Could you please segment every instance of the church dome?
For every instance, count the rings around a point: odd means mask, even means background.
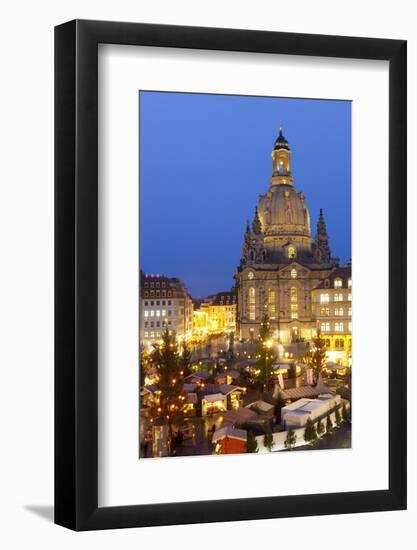
[[[287,185],[272,186],[267,193],[260,197],[258,209],[259,215],[262,225],[264,236],[277,234],[284,235],[302,235],[307,237],[311,237],[309,212],[304,198],[304,194]]]

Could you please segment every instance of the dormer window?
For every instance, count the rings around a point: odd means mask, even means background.
[[[342,279],[339,278],[334,280],[334,288],[342,288]]]
[[[330,282],[327,278],[324,282],[324,286],[325,288],[329,288],[330,284]]]

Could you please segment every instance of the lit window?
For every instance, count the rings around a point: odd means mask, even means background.
[[[338,332],[343,332],[344,328],[344,324],[341,322],[336,322],[335,325],[335,331]]]
[[[295,258],[296,254],[296,250],[294,246],[289,246],[287,250],[288,258],[292,259]]]
[[[145,309],[144,316],[147,317],[149,316],[149,312],[146,310]]]
[[[269,288],[268,293],[268,314],[271,319],[275,319],[276,315],[276,302],[275,304],[276,299],[276,295],[275,290]]]
[[[161,313],[164,318],[166,315],[166,310],[162,310],[162,313]]]
[[[294,268],[292,268],[290,274],[291,274],[291,278],[296,279],[297,277],[297,270]]]
[[[160,310],[156,310],[156,316],[159,317],[160,315]]]
[[[320,294],[320,303],[329,303],[329,294],[327,293],[324,293]]]
[[[291,319],[298,319],[298,312],[296,311],[292,311],[291,314]]]
[[[322,332],[329,332],[330,330],[330,323],[326,322],[327,323],[321,323],[320,328]]]
[[[322,307],[321,309],[320,307],[320,315],[323,316],[329,316],[330,314],[330,308],[326,307]]]
[[[144,333],[144,337],[147,338],[149,334],[148,331],[145,331]]]
[[[334,282],[334,288],[342,288],[342,279],[335,279]]]
[[[350,292],[348,295],[348,301],[352,301],[352,295]]]
[[[351,317],[352,315],[352,308],[348,308],[348,316]]]
[[[249,316],[250,321],[251,320],[255,320],[256,314],[255,308],[256,306],[255,288],[254,287],[250,287],[248,293]]]
[[[150,316],[153,317],[155,313],[154,310],[151,310],[150,312]]]
[[[352,332],[352,322],[349,322],[348,325],[348,331],[351,332]]]
[[[343,308],[335,308],[335,316],[343,316],[344,312],[343,314]]]
[[[154,333],[152,330],[150,333],[150,337],[153,338],[154,337]]]
[[[342,293],[335,293],[334,296],[334,301],[337,302],[342,302],[344,300],[343,295]]]
[[[351,288],[352,286],[352,280],[350,277],[348,280],[348,288]]]

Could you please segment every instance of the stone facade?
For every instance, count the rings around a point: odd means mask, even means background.
[[[140,277],[140,309],[139,313],[140,329],[140,344],[144,345],[161,341],[162,333],[166,327],[171,331],[175,332],[178,340],[187,339],[192,335],[193,315],[193,302],[183,282],[177,278],[170,278],[158,275],[147,275],[141,272]]]
[[[238,310],[238,332],[240,339],[257,339],[260,323],[265,312],[269,315],[270,323],[275,339],[283,344],[301,340],[311,340],[316,331],[316,320],[312,300],[312,292],[332,271],[338,264],[338,259],[331,257],[326,225],[321,209],[315,239],[311,237],[310,218],[308,208],[304,194],[296,190],[291,172],[291,150],[281,130],[272,152],[273,169],[269,188],[265,194],[260,196],[251,228],[248,222],[244,236],[241,261],[235,276],[236,282]]]

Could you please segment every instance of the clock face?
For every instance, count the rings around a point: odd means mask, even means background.
[[[248,279],[251,280],[255,277],[254,276],[253,272],[249,272],[248,275]]]

